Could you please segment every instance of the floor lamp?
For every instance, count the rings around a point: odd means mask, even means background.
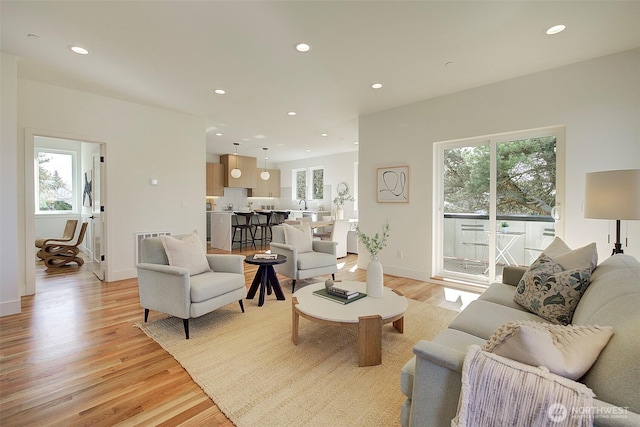
[[[623,252],[620,240],[620,220],[640,220],[640,168],[631,170],[618,170],[587,173],[585,183],[585,194],[584,217],[589,218],[616,220],[616,240],[612,255]]]

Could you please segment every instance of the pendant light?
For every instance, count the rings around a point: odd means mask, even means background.
[[[234,142],[235,148],[236,146],[235,150],[236,168],[232,169],[230,173],[231,177],[236,178],[236,179],[241,177],[242,173],[240,169],[238,167],[238,146],[240,145],[238,142]]]
[[[263,147],[264,153],[264,166],[263,170],[260,175],[261,179],[265,181],[269,179],[270,178],[270,174],[266,169],[267,152],[268,148],[267,147]]]

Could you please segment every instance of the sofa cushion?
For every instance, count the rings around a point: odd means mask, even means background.
[[[190,291],[191,301],[194,303],[205,301],[218,296],[228,293],[244,286],[244,275],[234,273],[214,272],[208,272],[190,277]]]
[[[477,300],[472,302],[450,323],[449,328],[458,330],[475,336],[485,340],[489,339],[495,330],[508,321],[518,320],[545,321],[542,318],[530,312],[511,308],[488,301]]]
[[[297,257],[297,270],[307,270],[317,268],[326,267],[333,264],[336,264],[336,259],[335,255],[319,252],[307,252],[303,253],[299,253]]]
[[[296,247],[298,254],[312,251],[312,236],[310,226],[307,224],[302,224],[298,226],[294,226],[287,224],[283,224],[285,240],[286,244]]]
[[[201,242],[195,230],[193,233],[178,238],[166,235],[160,236],[164,248],[170,265],[177,267],[187,268],[191,276],[211,271],[210,266],[208,262]]]
[[[514,301],[514,294],[516,287],[512,285],[497,282],[490,285],[478,298],[478,300],[482,300],[498,304],[522,311],[527,311],[526,309]]]
[[[616,254],[603,261],[592,274],[592,283],[583,296],[574,315],[574,324],[596,324],[612,326],[615,333],[593,366],[581,380],[596,393],[599,399],[623,407],[628,407],[630,411],[640,415],[640,364],[637,359],[640,352],[640,334],[637,329],[640,324],[640,262],[630,255]]]
[[[589,266],[568,270],[543,253],[529,268],[524,274],[514,293],[514,301],[530,311],[551,322],[565,325],[570,323],[575,309],[582,295],[590,284],[591,270]]]
[[[574,380],[581,378],[595,362],[603,348],[607,345],[613,333],[613,328],[596,326],[566,326],[527,321],[515,321],[506,323],[495,332],[482,349],[519,362],[534,366],[543,366],[553,373]]]

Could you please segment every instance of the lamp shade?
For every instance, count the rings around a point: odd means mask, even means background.
[[[618,170],[587,173],[585,181],[585,194],[584,217],[588,218],[618,220],[640,220],[640,169],[632,169],[630,170]]]

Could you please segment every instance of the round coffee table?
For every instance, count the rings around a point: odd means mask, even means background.
[[[382,324],[392,323],[397,332],[403,333],[404,321],[404,314],[408,306],[406,298],[396,291],[385,287],[381,298],[366,297],[347,304],[343,304],[326,299],[313,294],[313,292],[324,287],[324,282],[304,287],[295,292],[292,299],[292,341],[296,346],[298,342],[299,324],[299,318],[302,317],[315,322],[345,327],[350,327],[358,330],[358,352],[359,366],[369,366],[381,364]],[[366,293],[366,284],[362,282],[345,281],[336,283],[341,287],[354,288],[361,292]]]
[[[273,265],[280,264],[286,262],[287,258],[285,255],[277,254],[277,258],[271,259],[254,258],[254,255],[245,256],[245,261],[246,263],[259,266],[247,295],[246,299],[253,299],[257,291],[258,287],[260,287],[259,301],[258,306],[262,306],[264,304],[265,294],[271,295],[272,288],[276,296],[277,300],[284,300],[286,299],[283,292],[274,270]]]

